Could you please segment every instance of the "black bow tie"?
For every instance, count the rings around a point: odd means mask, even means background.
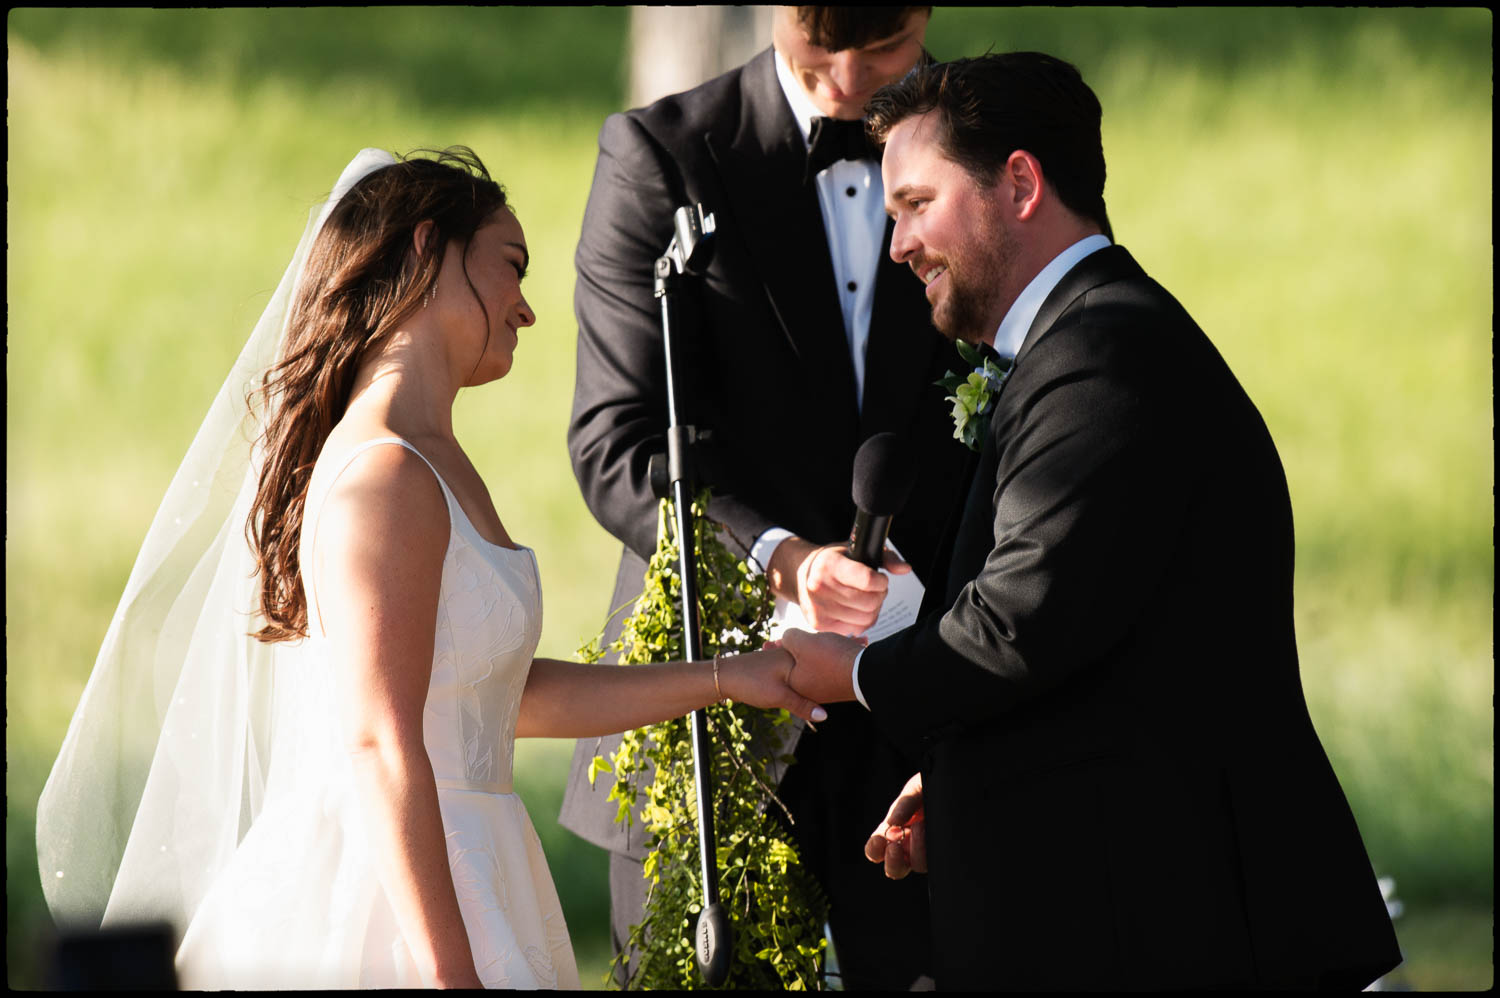
[[[809,147],[803,183],[810,182],[815,175],[838,161],[869,159],[875,158],[875,151],[867,138],[862,120],[843,120],[826,117],[813,118],[809,139]]]

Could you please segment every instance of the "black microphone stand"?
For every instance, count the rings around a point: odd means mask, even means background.
[[[673,217],[674,235],[666,251],[654,264],[654,295],[660,300],[666,371],[668,414],[667,486],[674,505],[681,585],[684,659],[696,662],[701,656],[701,639],[697,600],[697,582],[692,505],[696,480],[693,452],[698,435],[694,426],[682,424],[676,380],[677,369],[674,328],[678,323],[677,297],[687,280],[700,278],[712,255],[715,218],[699,205],[677,207]],[[694,710],[691,715],[703,898],[703,906],[695,932],[695,955],[701,975],[708,986],[717,987],[727,978],[732,952],[728,915],[720,904],[713,825],[709,736],[705,710]]]

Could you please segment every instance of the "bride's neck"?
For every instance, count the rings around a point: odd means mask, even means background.
[[[365,415],[379,419],[404,436],[435,435],[453,439],[452,409],[457,393],[448,365],[438,351],[422,344],[433,344],[433,339],[399,330],[391,334],[387,342],[362,363],[355,376],[346,412],[362,411]]]

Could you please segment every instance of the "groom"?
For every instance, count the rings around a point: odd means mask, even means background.
[[[1393,932],[1352,815],[1310,721],[1301,691],[1292,616],[1293,526],[1287,483],[1266,425],[1216,350],[1182,307],[1110,238],[1098,101],[1071,65],[1037,53],[1009,53],[927,67],[878,93],[867,110],[871,131],[884,145],[885,202],[896,223],[890,253],[924,280],[935,325],[947,336],[985,344],[1016,363],[989,414],[978,470],[952,544],[946,589],[913,627],[865,647],[837,635],[788,632],[784,644],[798,659],[792,683],[815,701],[861,700],[879,726],[921,763],[892,831],[870,843],[895,876],[926,861],[933,923],[934,973],[938,988],[1364,987],[1400,961]]]

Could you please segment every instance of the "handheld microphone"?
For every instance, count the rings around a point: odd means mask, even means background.
[[[887,432],[873,435],[863,443],[855,456],[852,495],[857,509],[847,552],[851,558],[876,569],[883,565],[883,550],[893,517],[902,510],[915,483],[916,465],[906,440],[896,434]]]

